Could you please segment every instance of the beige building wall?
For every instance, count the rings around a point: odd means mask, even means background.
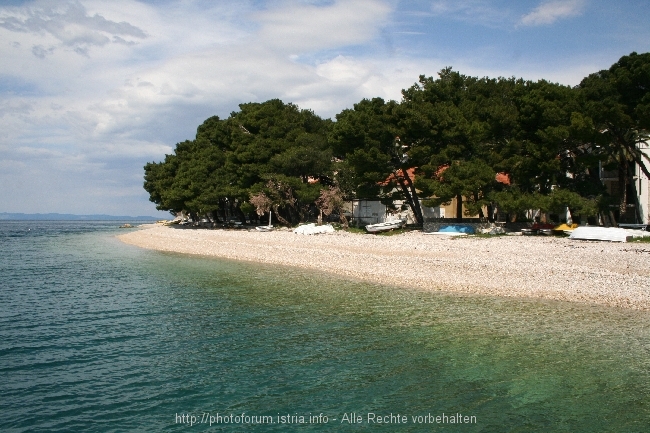
[[[456,209],[457,201],[455,197],[448,205],[441,205],[440,208],[444,210],[444,214],[445,218],[451,218],[449,219],[458,218]],[[462,210],[463,213],[462,218],[479,218],[479,214],[467,216],[465,213],[466,209],[465,203],[463,203]],[[487,215],[487,208],[483,208],[484,215]]]

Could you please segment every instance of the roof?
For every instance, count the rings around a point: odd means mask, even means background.
[[[392,181],[398,180],[400,178],[404,179],[404,175],[403,172],[400,168],[397,172],[397,178],[394,173],[388,176],[383,182],[379,182],[378,185],[382,186],[386,186]],[[415,171],[418,167],[411,167],[406,170],[406,172],[408,176],[411,180],[415,179]]]
[[[495,179],[496,181],[505,185],[510,185],[511,183],[510,177],[508,173],[502,172],[500,172],[496,174]]]

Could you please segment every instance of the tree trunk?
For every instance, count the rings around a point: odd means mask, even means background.
[[[291,224],[285,219],[280,215],[279,211],[279,207],[278,205],[274,205],[273,208],[275,212],[276,217],[280,223],[286,225],[287,227],[291,227]]]
[[[226,223],[228,219],[227,205],[227,201],[224,199],[220,199],[220,207],[221,219],[223,223]]]
[[[620,162],[619,169],[619,192],[620,196],[619,207],[619,219],[623,219],[626,213],[627,209],[627,194],[628,172],[628,164],[626,160],[622,154],[620,157],[624,159]]]
[[[609,213],[611,224],[614,227],[618,227],[618,224],[615,217],[613,212],[610,209]]]
[[[241,206],[238,204],[236,207],[237,214],[239,217],[240,221],[244,224],[246,223],[246,216],[242,210],[241,211]]]
[[[342,211],[340,214],[340,219],[344,229],[347,229],[349,226],[348,221]]]
[[[422,226],[424,221],[422,211],[418,197],[414,186],[406,170],[402,170],[403,177],[402,181],[396,174],[396,177],[401,187],[407,198],[409,205],[413,211],[416,220],[418,225]]]
[[[480,219],[484,219],[484,217],[485,217],[481,205],[481,207],[478,208],[478,214]],[[478,192],[474,192],[473,194],[475,202],[478,203],[479,201],[479,194]]]
[[[456,221],[458,222],[462,222],[463,217],[462,212],[462,206],[463,200],[462,195],[458,194],[456,198]]]

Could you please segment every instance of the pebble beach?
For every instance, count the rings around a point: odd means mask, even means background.
[[[241,230],[207,230],[158,225],[148,225],[117,237],[123,242],[146,249],[271,264],[308,269],[364,281],[407,288],[455,293],[508,297],[532,298],[587,303],[650,311],[650,244],[579,241],[566,238],[537,236],[453,237],[426,234],[416,231],[390,236],[379,236],[338,231],[334,233],[309,236],[296,234],[287,230],[264,232]]]

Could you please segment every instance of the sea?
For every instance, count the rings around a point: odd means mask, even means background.
[[[365,283],[305,270],[143,250],[118,241],[119,222],[0,221],[0,432],[156,432],[160,431],[273,432],[395,431],[400,432],[650,432],[650,313],[572,303],[457,295]]]

